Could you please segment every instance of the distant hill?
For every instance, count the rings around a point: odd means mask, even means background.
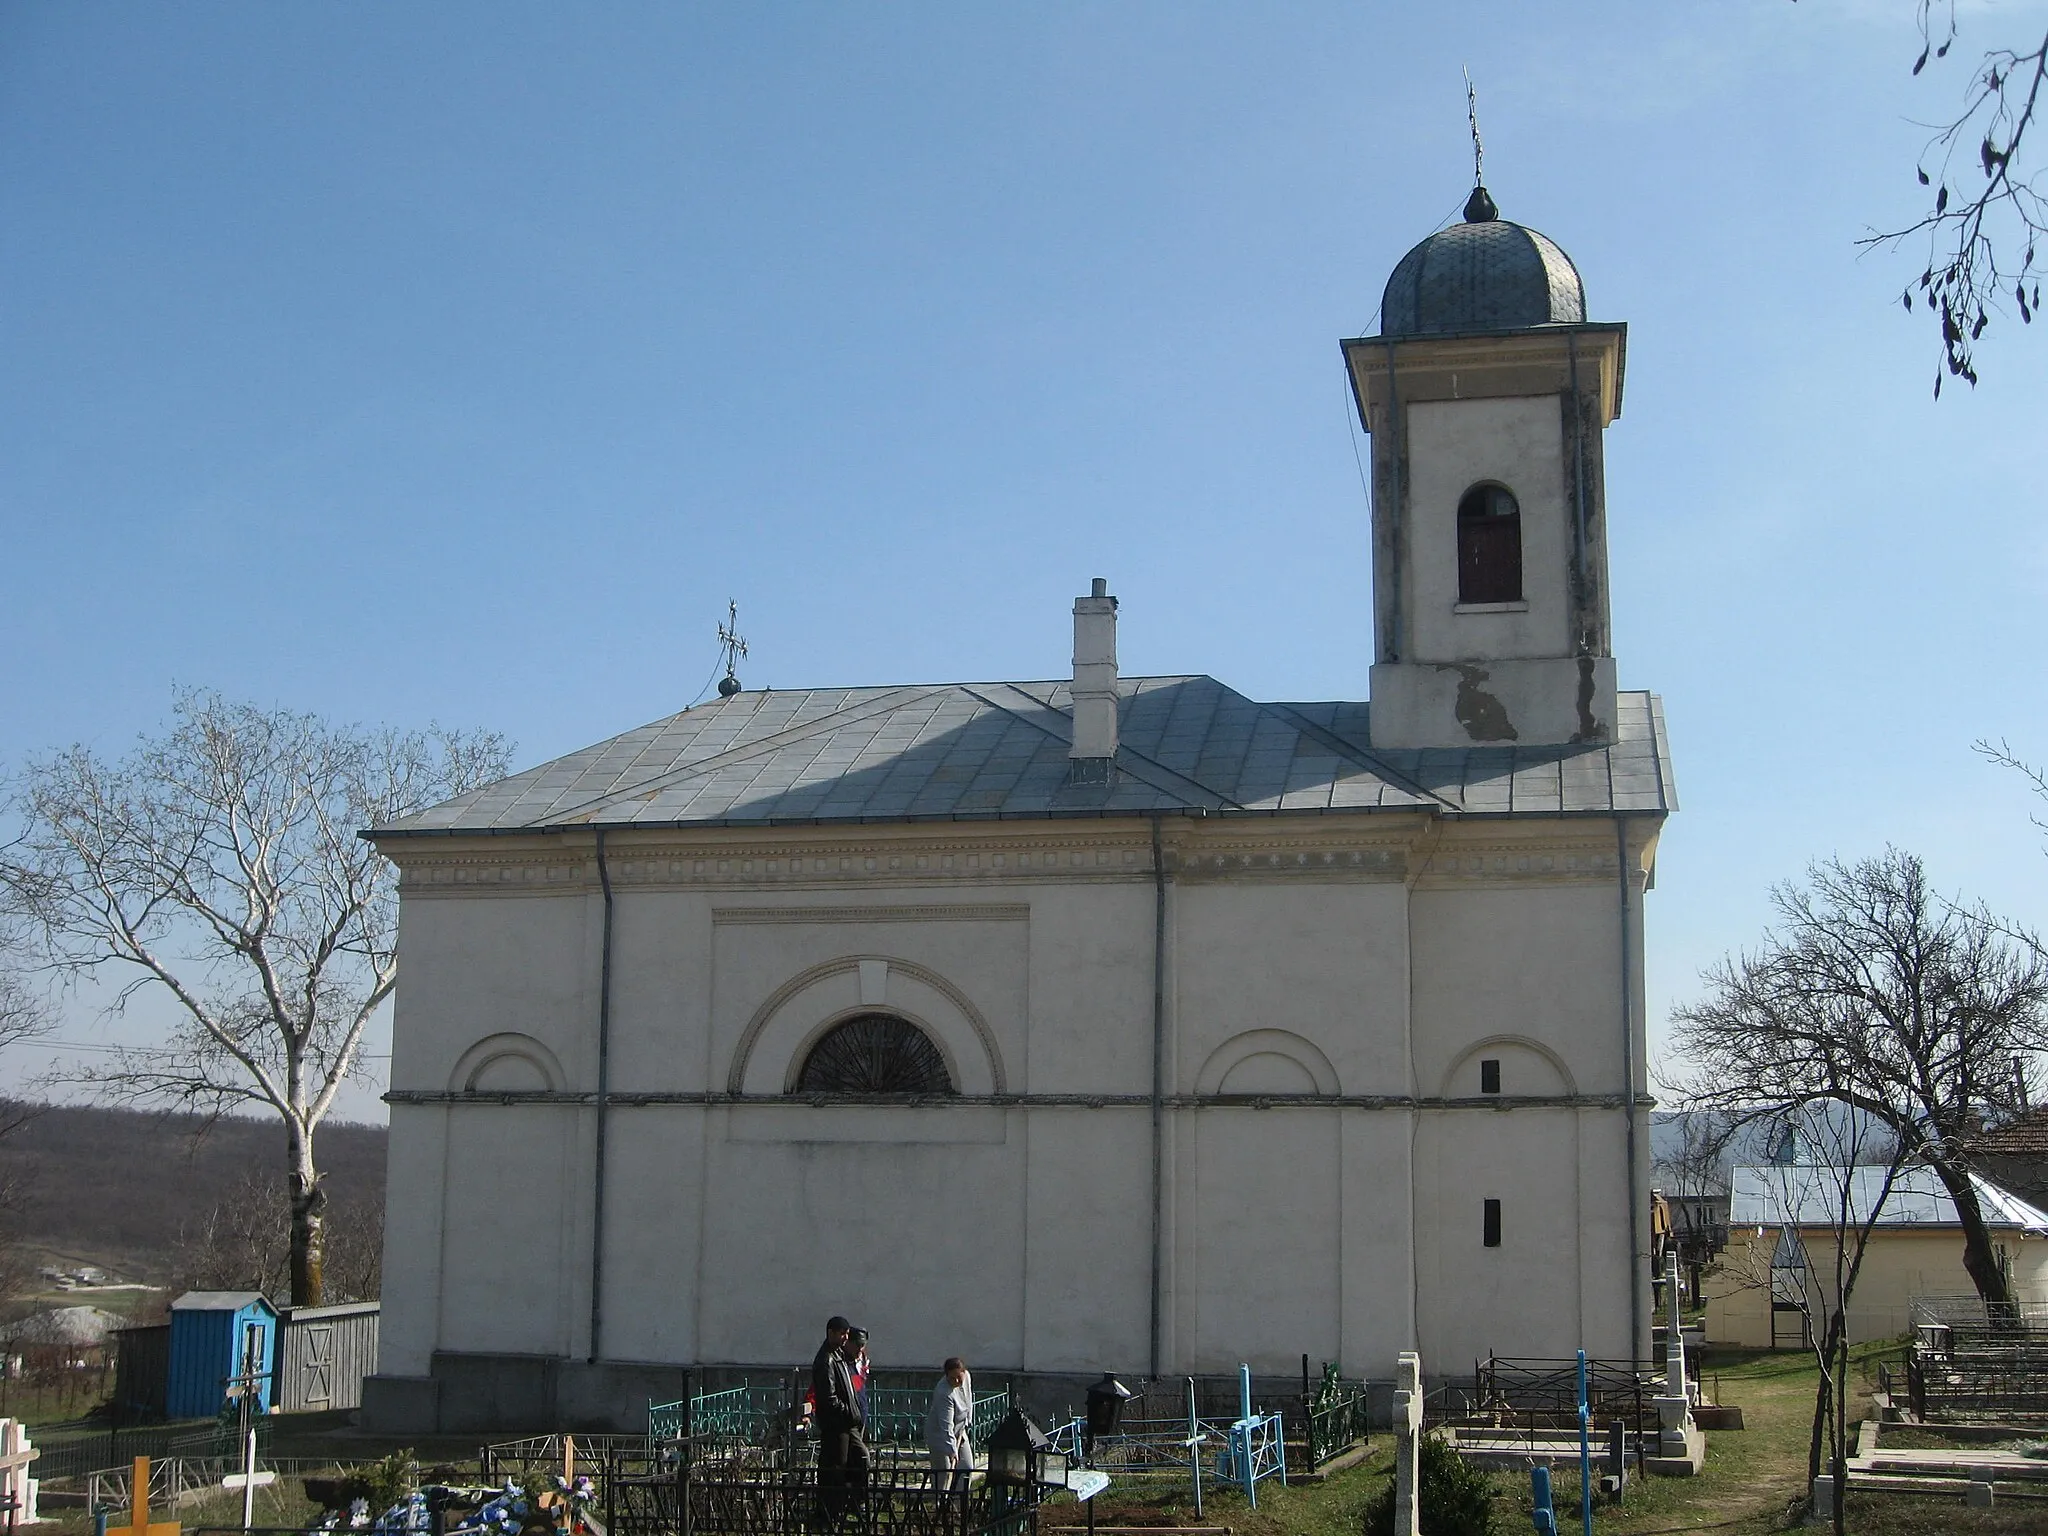
[[[0,1142],[0,1188],[14,1187],[8,1235],[25,1249],[104,1267],[120,1278],[163,1285],[171,1278],[178,1241],[203,1230],[209,1213],[246,1195],[252,1171],[283,1186],[286,1149],[283,1127],[274,1120],[225,1118],[208,1125],[202,1117],[100,1107],[56,1105],[40,1107],[29,1121]],[[387,1134],[382,1126],[330,1123],[316,1133],[316,1150],[332,1203],[382,1208]],[[0,1100],[0,1124],[27,1106]]]

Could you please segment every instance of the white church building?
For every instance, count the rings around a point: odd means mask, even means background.
[[[1482,188],[1460,221],[1414,247],[1387,283],[1381,333],[1341,344],[1372,455],[1375,646],[1368,702],[1259,703],[1206,676],[1123,677],[1116,663],[1117,602],[1100,579],[1075,603],[1072,672],[1050,680],[733,692],[367,834],[400,866],[403,973],[395,1010],[381,1370],[364,1396],[367,1422],[408,1433],[547,1421],[635,1428],[647,1397],[678,1396],[683,1368],[804,1362],[831,1312],[869,1327],[878,1364],[929,1369],[956,1353],[985,1373],[1064,1377],[1298,1370],[1302,1354],[1381,1377],[1412,1347],[1434,1374],[1487,1355],[1628,1357],[1646,1352],[1649,1236],[1642,907],[1674,787],[1658,699],[1618,689],[1610,633],[1603,434],[1622,404],[1625,326],[1588,320],[1577,270],[1545,236],[1500,218]]]

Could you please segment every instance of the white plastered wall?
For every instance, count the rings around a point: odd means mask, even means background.
[[[758,1363],[796,1358],[831,1310],[872,1327],[885,1364],[957,1354],[1038,1371],[1143,1370],[1150,1315],[1150,1118],[1144,1107],[618,1105],[609,1114],[605,1358]],[[1627,1353],[1626,1195],[1620,1111],[1572,1106],[1478,1111],[1287,1105],[1173,1110],[1166,1145],[1165,1368],[1294,1370],[1303,1352],[1367,1371],[1413,1343],[1454,1364],[1486,1351]],[[615,1092],[777,1093],[819,1029],[861,1007],[900,1008],[930,1030],[968,1092],[1146,1095],[1151,1081],[1154,884],[1140,875],[1058,882],[782,891],[618,888],[615,906],[612,1081]],[[1184,878],[1169,885],[1168,1091],[1185,1094],[1475,1095],[1479,1048],[1503,1060],[1507,1092],[1621,1092],[1615,887],[1610,873],[1532,880]],[[587,1347],[592,1109],[488,1103],[394,1109],[386,1371],[423,1375],[434,1348],[579,1356]],[[436,1090],[593,1087],[601,907],[594,895],[493,893],[408,900],[394,1083]],[[1493,1183],[1508,1206],[1506,1245],[1482,1253],[1475,1193]]]
[[[1408,541],[1410,662],[1446,662],[1565,656],[1571,653],[1568,610],[1571,521],[1564,462],[1562,401],[1556,395],[1419,402],[1408,408]],[[1468,489],[1484,481],[1502,484],[1515,493],[1520,509],[1525,612],[1458,612],[1457,506]]]
[[[1455,1110],[1422,1119],[1416,1153],[1418,1337],[1426,1356],[1464,1362],[1493,1352],[1556,1357],[1583,1347],[1603,1359],[1631,1356],[1629,1290],[1639,1268],[1628,1263],[1627,1123],[1622,1108],[1561,1107]],[[1619,893],[1611,874],[1606,880],[1506,883],[1445,877],[1417,889],[1413,899],[1415,1060],[1418,1082],[1450,1099],[1479,1096],[1479,1060],[1500,1060],[1503,1095],[1624,1094]],[[1483,1201],[1502,1202],[1502,1243],[1483,1248]],[[1631,923],[1634,970],[1640,975],[1640,923]]]

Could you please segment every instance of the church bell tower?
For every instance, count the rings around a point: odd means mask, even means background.
[[[1371,669],[1369,725],[1373,746],[1387,748],[1592,744],[1614,740],[1616,681],[1611,645],[1602,443],[1604,430],[1620,411],[1627,327],[1586,321],[1583,285],[1571,259],[1545,235],[1501,218],[1485,187],[1476,185],[1460,221],[1409,250],[1385,286],[1380,334],[1342,343],[1352,387],[1372,448],[1375,662]]]

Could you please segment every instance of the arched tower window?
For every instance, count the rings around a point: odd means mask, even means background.
[[[791,1090],[793,1094],[902,1095],[943,1095],[957,1092],[941,1053],[926,1034],[915,1025],[890,1013],[867,1013],[846,1020],[828,1030],[811,1049]]]
[[[1496,484],[1478,484],[1466,492],[1458,505],[1457,522],[1459,603],[1480,604],[1520,602],[1523,596],[1519,505],[1511,492]]]

